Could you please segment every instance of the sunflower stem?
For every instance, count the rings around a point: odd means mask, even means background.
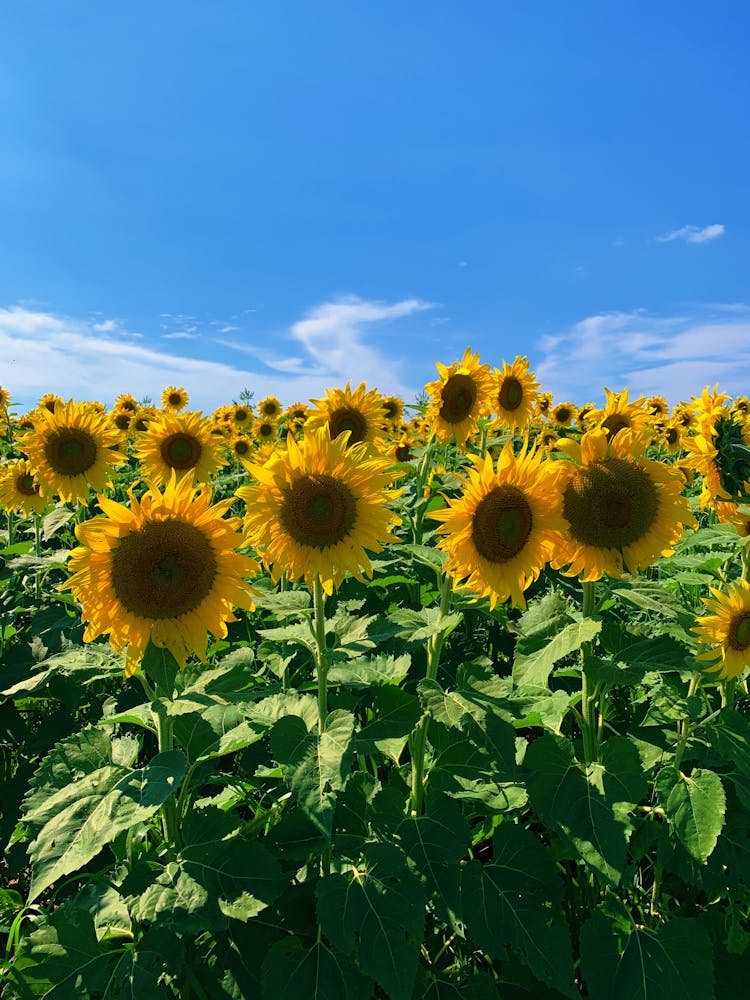
[[[676,748],[674,764],[675,769],[679,771],[683,756],[689,739],[693,729],[693,725],[689,717],[685,716],[680,725],[680,737]],[[692,675],[687,695],[688,700],[694,696],[697,692],[702,680],[702,675],[698,670]]]
[[[179,828],[177,808],[174,796],[170,796],[163,804],[161,808],[161,819],[164,838],[168,845],[179,848]],[[173,749],[173,721],[161,705],[162,710],[151,712],[156,720],[158,751],[160,753]],[[136,675],[140,682],[149,701],[153,704],[157,699],[156,692],[152,689],[143,673],[139,670]]]
[[[416,816],[421,813],[424,791],[424,769],[429,719],[429,714],[425,713],[418,725],[411,744],[412,756],[411,790],[410,803],[411,814]],[[427,655],[426,679],[432,680],[436,679],[445,632],[438,631],[429,638],[426,649]],[[443,574],[441,582],[441,600],[437,622],[438,627],[449,610],[452,591],[450,576]]]
[[[600,690],[600,685],[596,685],[593,691],[589,691],[589,682],[588,671],[591,654],[591,642],[584,642],[581,647],[581,662],[582,676],[581,699],[582,733],[585,763],[589,764],[597,760],[598,750],[597,734],[600,732],[597,717],[602,715],[601,707],[598,703],[601,695]],[[582,582],[582,613],[584,618],[593,618],[596,600],[595,582]]]
[[[328,666],[326,648],[325,613],[325,596],[320,578],[316,576],[313,589],[314,615],[313,627],[316,646],[316,666],[318,678],[318,694],[319,734],[324,732],[328,713],[327,700],[327,672]]]
[[[416,497],[417,504],[412,526],[413,544],[421,544],[422,538],[424,512],[426,505],[420,502],[425,499],[424,494],[425,484],[434,448],[434,440],[432,436],[427,443],[422,457],[417,468]]]

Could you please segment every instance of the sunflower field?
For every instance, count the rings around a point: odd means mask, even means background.
[[[494,369],[470,350],[444,366],[412,406],[361,384],[288,406],[248,394],[208,416],[191,409],[185,388],[169,385],[158,407],[123,393],[112,407],[46,395],[25,415],[2,387],[0,661],[0,998],[158,1000],[464,1000],[589,997],[593,1000],[697,1000],[746,996],[750,919],[750,400],[709,389],[679,405],[607,390],[602,404],[553,400],[521,357]]]

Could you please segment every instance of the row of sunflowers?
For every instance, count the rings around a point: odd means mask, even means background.
[[[4,434],[0,505],[6,515],[0,620],[0,748],[2,755],[0,938],[6,937],[3,999],[133,996],[302,998],[599,997],[737,995],[750,937],[750,701],[744,673],[750,661],[750,399],[709,389],[678,405],[606,389],[603,406],[553,400],[521,356],[494,369],[468,348],[410,404],[362,385],[332,389],[307,404],[243,398],[208,415],[192,410],[184,387],[165,388],[159,408],[125,393],[111,407],[46,395],[23,416],[0,387]]]

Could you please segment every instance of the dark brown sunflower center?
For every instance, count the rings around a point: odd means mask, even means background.
[[[523,388],[520,382],[517,378],[511,376],[504,379],[499,391],[498,397],[498,401],[501,408],[507,411],[512,411],[518,408],[521,404],[523,400]]]
[[[249,411],[244,408],[237,408],[234,412],[234,420],[238,423],[242,423],[247,422],[250,416]]]
[[[208,539],[196,526],[176,520],[146,523],[140,530],[124,537],[112,553],[111,583],[117,597],[126,610],[140,617],[151,619],[177,618],[195,609],[211,592],[217,572],[216,556]]]
[[[287,491],[281,506],[280,517],[284,529],[299,544],[322,549],[339,543],[349,536],[355,524],[357,512],[356,499],[346,483],[330,475],[307,475],[295,482]]]
[[[180,393],[172,392],[168,398],[168,404],[172,407],[178,407],[182,405],[183,401],[183,397]]]
[[[675,428],[671,427],[666,430],[665,436],[667,443],[671,446],[677,443],[678,439],[678,432]]]
[[[569,407],[561,405],[562,406],[557,407],[554,413],[555,421],[560,424],[565,425],[572,419],[572,412]]]
[[[259,425],[258,429],[258,433],[260,437],[271,437],[275,432],[275,427],[272,423],[264,422]]]
[[[33,497],[39,494],[39,486],[34,481],[33,477],[29,473],[19,474],[16,480],[16,488],[19,493],[25,496]]]
[[[743,651],[750,647],[750,612],[743,612],[737,617],[732,619],[729,629],[728,639],[728,643],[731,648],[737,651]]]
[[[250,452],[250,446],[248,441],[242,440],[237,440],[234,445],[234,452],[239,456],[244,456]]]
[[[137,409],[137,403],[133,400],[129,399],[125,399],[118,404],[120,409],[122,410],[129,411],[132,415]]]
[[[608,440],[612,440],[619,431],[631,427],[631,421],[627,417],[620,413],[612,413],[602,421],[602,427],[605,431]]]
[[[532,530],[533,520],[531,508],[522,490],[515,486],[507,485],[495,486],[478,504],[473,516],[472,525],[472,539],[479,554],[491,562],[506,562],[513,558],[523,549]]]
[[[115,426],[120,430],[124,431],[128,430],[133,415],[127,412],[122,412],[115,415],[114,422]]]
[[[395,452],[395,457],[398,462],[406,462],[410,460],[412,456],[411,450],[408,444],[397,445]]]
[[[183,432],[179,432],[166,437],[160,446],[161,457],[167,466],[180,470],[189,469],[196,466],[201,457],[202,449],[200,442],[192,435]]]
[[[478,389],[475,381],[471,376],[458,373],[450,376],[442,388],[441,399],[440,417],[448,423],[459,424],[470,416],[478,395]]]
[[[349,446],[362,442],[366,439],[368,430],[368,421],[361,411],[353,407],[342,407],[333,411],[330,415],[328,421],[331,439],[333,440],[346,430],[350,432],[348,442]]]
[[[56,474],[63,476],[74,477],[84,473],[95,464],[97,456],[97,445],[95,439],[86,431],[81,428],[75,428],[65,427],[51,433],[47,439],[45,446],[45,455],[49,464]]]
[[[384,407],[386,418],[391,421],[396,420],[399,414],[399,407],[398,403],[392,400],[386,400],[383,405]]]
[[[570,524],[573,537],[580,543],[600,548],[620,549],[643,539],[655,522],[658,513],[659,499],[654,482],[644,470],[623,459],[609,458],[577,470],[566,487],[563,499],[563,514]]]
[[[266,402],[261,406],[261,411],[265,417],[274,417],[278,413],[278,409],[277,405],[273,402]]]

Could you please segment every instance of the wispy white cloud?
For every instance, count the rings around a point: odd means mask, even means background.
[[[725,233],[725,226],[722,224],[713,224],[702,228],[694,225],[687,225],[662,235],[656,237],[658,242],[668,242],[676,240],[683,240],[688,243],[697,244],[708,242],[713,240],[721,236]]]
[[[568,398],[579,403],[602,398],[604,385],[613,390],[629,387],[631,395],[660,394],[674,402],[699,394],[704,385],[719,382],[722,389],[734,395],[745,392],[750,381],[750,316],[737,310],[737,303],[721,317],[715,315],[722,310],[715,305],[688,315],[657,317],[641,311],[626,313],[605,313],[585,318],[568,330],[541,339],[535,370],[544,387],[560,398]]]
[[[42,393],[52,390],[66,398],[99,399],[108,404],[122,391],[158,399],[165,384],[184,384],[196,409],[209,410],[237,398],[244,387],[253,390],[257,399],[273,393],[284,402],[320,397],[326,389],[351,379],[412,400],[420,383],[411,386],[391,344],[377,345],[396,335],[387,325],[404,320],[432,306],[416,298],[393,303],[372,302],[352,296],[317,305],[289,329],[255,335],[261,346],[237,338],[218,341],[224,348],[221,361],[172,352],[171,343],[186,341],[183,351],[198,351],[203,339],[190,327],[155,336],[151,344],[118,320],[97,317],[84,319],[19,306],[0,308],[0,368],[3,372],[3,384],[22,407],[34,405]],[[377,334],[368,341],[364,335],[372,329]]]
[[[405,396],[411,396],[414,390],[406,385],[402,363],[393,357],[401,352],[387,349],[383,351],[364,340],[365,329],[378,324],[377,336],[382,341],[387,336],[383,328],[384,323],[409,317],[426,310],[434,308],[434,304],[418,299],[407,299],[392,304],[365,300],[355,296],[345,296],[332,301],[327,301],[311,309],[305,317],[292,326],[291,335],[321,367],[327,370],[339,381],[351,379],[353,383],[364,381],[382,391],[395,392]]]

